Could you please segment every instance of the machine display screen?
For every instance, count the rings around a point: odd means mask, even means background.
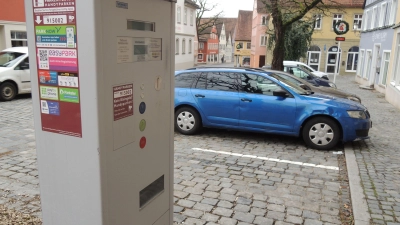
[[[148,46],[146,45],[134,45],[134,55],[143,55],[148,54]]]

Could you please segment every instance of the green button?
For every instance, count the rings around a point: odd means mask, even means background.
[[[146,122],[143,118],[140,122],[139,126],[140,130],[140,131],[144,131],[146,127]]]

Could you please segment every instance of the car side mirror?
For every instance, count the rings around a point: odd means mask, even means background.
[[[300,87],[305,90],[309,90],[308,86],[304,84],[299,84]]]
[[[279,90],[273,91],[273,96],[286,97],[288,97],[289,96],[287,92],[286,91],[282,89],[277,89]]]

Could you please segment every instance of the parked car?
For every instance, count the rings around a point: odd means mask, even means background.
[[[328,75],[329,74],[319,71],[316,70],[310,66],[306,64],[301,62],[291,61],[283,61],[283,65],[285,66],[298,67],[303,69],[316,76],[324,79],[329,80]]]
[[[270,73],[270,76],[274,77],[277,79],[285,79],[294,84],[300,86],[304,89],[315,93],[330,95],[336,97],[348,99],[354,101],[361,103],[361,99],[360,97],[356,95],[342,90],[330,88],[322,86],[316,86],[310,83],[305,80],[285,72],[273,70],[264,70]]]
[[[368,138],[368,132],[372,125],[368,111],[364,106],[356,102],[330,96],[310,93],[299,86],[282,79],[277,79],[263,71],[252,69],[238,68],[234,69],[220,68],[201,68],[175,72],[175,115],[174,119],[175,127],[180,133],[190,135],[197,133],[203,127],[209,127],[247,131],[270,133],[302,137],[306,144],[312,148],[319,149],[332,149],[340,141],[344,142]]]
[[[324,86],[333,88],[337,88],[336,84],[325,79],[320,78],[316,76],[302,68],[294,66],[284,66],[284,71],[294,75],[295,76],[305,80],[312,84],[316,86]]]
[[[28,51],[28,47],[15,47],[13,48],[6,49],[0,52],[0,100],[4,101],[8,101],[14,99],[17,94],[30,93],[31,89],[29,64]]]

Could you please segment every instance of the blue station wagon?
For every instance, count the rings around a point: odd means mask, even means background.
[[[368,138],[368,132],[372,125],[368,111],[363,105],[353,101],[321,94],[313,94],[292,83],[269,76],[270,73],[252,69],[200,68],[182,71],[176,71],[175,76],[175,127],[180,133],[190,135],[197,133],[203,127],[208,127],[246,131],[271,133],[302,137],[306,144],[312,148],[323,150],[335,147],[339,141],[345,142]]]

